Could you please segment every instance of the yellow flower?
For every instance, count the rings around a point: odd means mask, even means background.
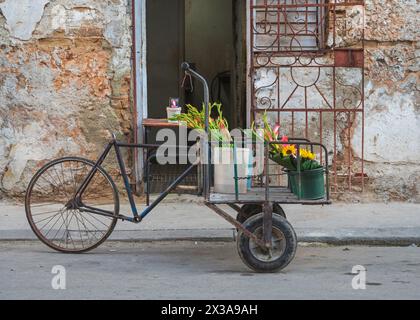
[[[282,149],[282,153],[284,157],[290,156],[292,155],[296,155],[297,152],[296,147],[295,145],[284,145]]]
[[[315,154],[305,149],[301,149],[300,152],[300,154],[301,158],[311,160],[315,160],[316,156]]]

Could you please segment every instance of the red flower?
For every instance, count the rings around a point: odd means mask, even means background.
[[[287,136],[283,136],[281,140],[281,142],[286,143],[284,142],[289,142],[289,138]],[[284,144],[283,147],[287,147],[288,145],[289,144]]]

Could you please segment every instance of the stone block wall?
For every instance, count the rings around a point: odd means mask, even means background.
[[[367,81],[365,90],[366,94],[366,123],[365,127],[366,147],[366,164],[370,180],[370,190],[383,199],[420,201],[420,96],[419,92],[420,48],[420,27],[419,12],[420,8],[418,0],[366,0],[366,20],[367,69],[366,73]]]

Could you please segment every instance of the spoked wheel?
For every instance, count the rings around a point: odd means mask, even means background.
[[[263,206],[259,204],[245,204],[241,209],[237,216],[237,221],[241,223],[243,223],[253,216],[263,213]],[[275,203],[273,205],[273,211],[274,213],[279,215],[286,219],[287,219],[286,215],[283,209],[279,204]]]
[[[55,250],[66,253],[82,253],[96,248],[108,238],[114,229],[117,222],[117,217],[119,213],[119,198],[117,188],[109,175],[99,167],[79,200],[74,198],[77,191],[94,167],[94,163],[86,159],[74,158],[64,158],[49,163],[36,173],[28,187],[25,200],[26,215],[32,229],[38,238],[45,244]],[[110,213],[110,217],[83,211],[79,209],[81,205],[97,209],[105,210]]]
[[[247,266],[253,270],[259,272],[274,272],[279,271],[288,266],[295,256],[297,248],[297,238],[294,230],[290,223],[285,219],[277,214],[273,214],[272,231],[272,246],[270,250],[261,247],[253,240],[247,237],[241,230],[238,235],[237,246],[240,257]],[[259,239],[263,239],[263,213],[250,218],[245,222],[244,227],[252,233]]]

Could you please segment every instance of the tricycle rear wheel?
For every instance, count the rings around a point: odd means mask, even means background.
[[[257,272],[268,273],[280,271],[289,265],[294,258],[297,250],[297,237],[293,228],[289,222],[280,215],[273,214],[272,227],[272,247],[270,250],[261,247],[253,240],[248,237],[241,231],[239,231],[237,243],[238,252],[243,262],[251,269]],[[244,223],[244,227],[260,239],[263,239],[263,224],[264,214],[259,214],[250,218]]]

